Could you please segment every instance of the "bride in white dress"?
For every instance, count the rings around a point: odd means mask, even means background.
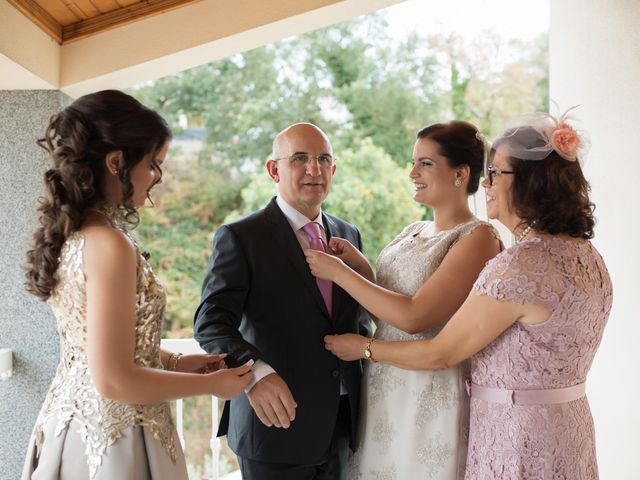
[[[401,340],[433,337],[464,301],[484,264],[501,250],[497,233],[490,225],[475,218],[467,205],[468,196],[477,191],[484,164],[485,145],[475,127],[465,122],[454,121],[427,127],[418,132],[410,177],[415,186],[414,200],[433,208],[435,220],[411,223],[380,253],[377,263],[377,280],[363,255],[342,239],[332,239],[330,244],[336,255],[332,256],[311,251],[305,252],[313,274],[331,280],[343,288],[376,318],[376,335],[363,346],[371,362],[366,367],[363,382],[361,414],[357,449],[350,460],[349,475],[350,480],[434,479],[455,480],[464,478],[468,425],[468,401],[463,382],[467,379],[465,364],[439,371],[409,371],[378,363],[371,357],[369,348],[374,339]]]

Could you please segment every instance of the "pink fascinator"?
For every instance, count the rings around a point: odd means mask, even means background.
[[[571,124],[573,119],[568,113],[578,107],[577,105],[570,108],[558,118],[546,112],[541,112],[515,117],[509,120],[502,133],[497,137],[492,146],[493,149],[505,148],[508,155],[523,160],[543,160],[554,150],[563,158],[568,161],[583,161],[586,157],[590,144],[585,132],[577,129]]]

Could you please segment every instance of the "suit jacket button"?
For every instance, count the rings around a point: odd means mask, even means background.
[[[331,375],[334,377],[339,377],[340,375],[340,373],[338,369],[334,369],[333,371],[332,369]]]

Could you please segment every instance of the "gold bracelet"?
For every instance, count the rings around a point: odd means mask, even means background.
[[[175,353],[171,353],[167,363],[167,370],[172,371],[176,371],[178,363],[179,360],[182,355],[182,353],[177,352]]]
[[[376,360],[373,358],[371,350],[371,346],[373,342],[376,338],[372,337],[368,339],[364,352],[364,357],[371,362],[376,363]]]

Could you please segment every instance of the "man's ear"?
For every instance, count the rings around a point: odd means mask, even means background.
[[[279,177],[278,168],[278,163],[274,160],[271,159],[266,162],[266,168],[269,175],[275,183],[278,183],[280,179]]]
[[[105,157],[105,166],[108,173],[114,176],[118,176],[118,174],[124,162],[123,157],[123,153],[121,150],[117,150],[108,153]]]

